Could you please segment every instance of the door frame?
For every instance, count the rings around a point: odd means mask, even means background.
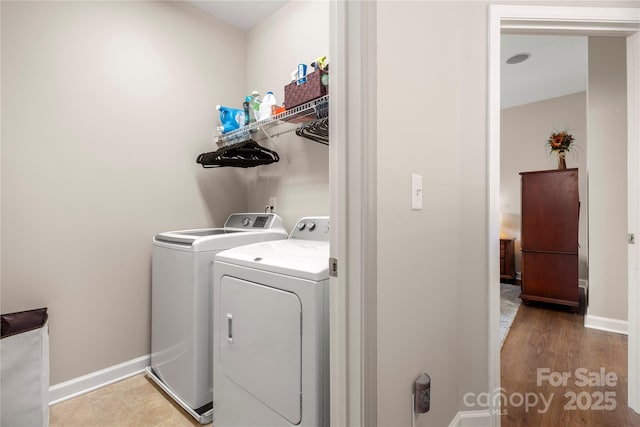
[[[329,115],[331,142],[329,146],[331,239],[330,245],[331,257],[337,259],[337,277],[330,277],[330,426],[377,426],[377,281],[376,274],[377,244],[377,192],[376,185],[377,163],[376,155],[377,79],[376,67],[377,13],[376,2],[332,1],[330,7],[330,46],[331,82],[329,89],[331,104]]]
[[[500,53],[501,33],[571,35],[587,35],[600,36],[604,35],[627,36],[627,102],[628,138],[628,231],[638,236],[640,221],[639,191],[640,147],[640,125],[637,118],[640,114],[640,9],[624,8],[597,8],[542,6],[521,6],[491,5],[489,9],[488,35],[489,53],[488,62],[489,88],[488,111],[488,246],[489,340],[489,390],[500,390],[499,312],[500,308],[499,287],[499,263],[500,163]],[[640,261],[638,245],[629,245],[628,262],[628,405],[637,412],[640,412],[640,278],[638,272]],[[500,426],[500,407],[492,407],[491,411],[492,425]]]

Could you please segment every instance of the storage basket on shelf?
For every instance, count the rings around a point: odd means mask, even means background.
[[[328,91],[328,85],[323,84],[324,79],[326,82],[326,77],[323,79],[324,74],[328,76],[327,72],[320,70],[316,70],[307,75],[307,81],[299,85],[297,82],[292,82],[284,87],[284,103],[286,108],[290,109],[326,95]]]

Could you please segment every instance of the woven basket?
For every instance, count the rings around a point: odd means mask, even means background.
[[[322,76],[328,73],[321,70],[317,70],[307,75],[307,82],[300,85],[295,82],[289,84],[284,87],[284,98],[285,108],[290,109],[326,95],[329,87],[322,84]]]

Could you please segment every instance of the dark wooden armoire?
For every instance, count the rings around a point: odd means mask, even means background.
[[[579,215],[578,168],[569,169],[529,172],[521,172],[521,195],[522,209],[521,246],[522,254],[521,271],[522,287],[521,298],[525,304],[534,301],[559,304],[569,306],[573,312],[577,312],[579,307],[578,268],[578,227]]]

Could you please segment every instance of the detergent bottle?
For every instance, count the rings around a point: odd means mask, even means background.
[[[251,100],[251,96],[247,96],[246,98],[245,96],[245,101],[243,103],[243,109],[245,116],[244,126],[245,125],[247,125],[254,121],[252,118],[250,110]]]
[[[226,107],[217,104],[216,108],[220,113],[220,120],[223,126],[219,126],[218,129],[222,134],[230,132],[234,130],[238,129],[244,125],[245,121],[245,114],[243,110]]]
[[[259,113],[261,102],[261,100],[260,95],[258,91],[253,91],[251,95],[250,107],[251,115],[251,121],[258,121],[259,119]]]
[[[264,120],[272,117],[272,107],[276,104],[276,100],[273,92],[269,91],[266,95],[260,106],[260,113],[259,120]]]

